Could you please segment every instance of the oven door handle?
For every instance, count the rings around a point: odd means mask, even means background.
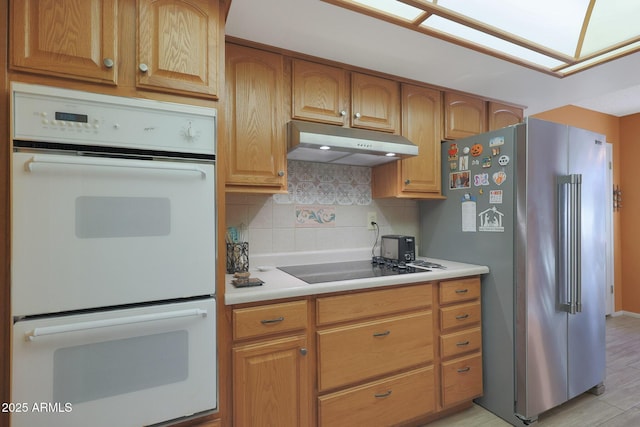
[[[200,173],[202,178],[206,178],[207,173],[202,169],[192,165],[186,165],[174,163],[160,163],[151,161],[137,160],[119,159],[65,156],[64,158],[46,157],[35,155],[25,163],[25,170],[32,173],[34,164],[76,165],[83,166],[114,167],[141,169],[168,170],[172,171],[195,172]]]
[[[25,341],[32,341],[38,337],[57,334],[89,330],[93,329],[118,326],[132,324],[170,319],[189,317],[207,317],[207,310],[199,309],[193,309],[179,310],[160,313],[156,313],[107,319],[43,327],[35,328],[31,331],[25,333]]]

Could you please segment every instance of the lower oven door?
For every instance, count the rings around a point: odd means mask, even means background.
[[[185,302],[16,322],[13,331],[12,427],[46,426],[51,427],[138,427],[217,408],[215,298]]]
[[[213,294],[215,290],[215,172],[213,164],[92,157],[57,154],[18,152],[13,154],[12,247],[12,308],[14,317]]]

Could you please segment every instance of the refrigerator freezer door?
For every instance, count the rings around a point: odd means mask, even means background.
[[[516,233],[516,350],[516,413],[526,419],[535,418],[542,412],[567,401],[567,313],[559,309],[558,271],[557,266],[558,255],[557,192],[557,178],[567,174],[568,156],[567,136],[569,127],[529,118],[527,126],[527,138],[519,140],[517,149],[519,178],[517,185],[517,205],[518,225]]]
[[[581,219],[581,252],[580,275],[581,280],[580,293],[581,311],[568,317],[568,399],[572,398],[603,382],[605,374],[605,298],[606,262],[605,253],[607,232],[605,225],[606,194],[609,190],[606,186],[606,153],[604,137],[582,129],[569,128],[569,174],[582,174]]]

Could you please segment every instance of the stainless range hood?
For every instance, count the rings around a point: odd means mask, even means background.
[[[288,159],[315,162],[364,166],[374,166],[417,155],[418,147],[402,136],[372,131],[315,123],[294,120],[288,123]]]

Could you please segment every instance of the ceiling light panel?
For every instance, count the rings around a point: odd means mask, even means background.
[[[440,17],[432,16],[420,26],[424,28],[435,30],[478,45],[484,46],[497,52],[523,59],[528,62],[547,68],[555,68],[565,64],[565,63],[501,39]]]
[[[592,13],[583,44],[581,56],[585,56],[600,51],[624,41],[640,37],[640,1],[636,0],[626,0],[604,1],[600,0],[595,2],[594,8]]]
[[[590,0],[548,0],[524,1],[502,0],[483,1],[475,0],[438,0],[437,5],[451,10],[534,43],[573,57],[587,10]]]

